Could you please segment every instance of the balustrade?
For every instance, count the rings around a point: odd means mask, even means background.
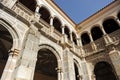
[[[28,21],[32,21],[31,20],[34,15],[33,12],[26,8],[25,7],[24,5],[18,2],[18,3],[15,4],[12,9],[15,13]]]
[[[83,48],[85,56],[91,55],[96,53],[97,52],[104,50],[106,49],[104,48],[108,46],[106,46],[107,42],[106,44],[105,40],[103,36],[102,38],[100,38],[94,41],[95,47],[96,45],[96,49],[95,51],[92,47],[92,44],[91,43],[83,46],[82,48]],[[115,43],[119,44],[120,40],[120,29],[117,30],[109,34],[106,34],[111,38],[112,42],[111,44],[117,44]]]

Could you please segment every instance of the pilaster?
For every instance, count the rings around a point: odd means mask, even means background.
[[[112,48],[114,49],[110,51],[109,55],[115,69],[115,71],[119,79],[120,80],[120,51],[119,51],[114,48]]]

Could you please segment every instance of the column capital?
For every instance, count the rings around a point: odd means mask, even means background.
[[[82,75],[77,75],[77,76],[80,80],[84,78],[83,77]]]
[[[54,16],[50,16],[49,19],[54,19]]]
[[[65,28],[65,26],[63,25],[59,26],[62,28]]]
[[[9,50],[9,53],[13,56],[18,56],[19,55],[19,51],[21,50],[15,49],[13,50]]]
[[[61,67],[58,67],[54,69],[59,73],[61,73],[62,72],[62,68]]]

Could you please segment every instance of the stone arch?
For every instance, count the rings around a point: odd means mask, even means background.
[[[37,2],[34,0],[19,0],[20,4],[21,3],[29,9],[34,12],[35,12]]]
[[[9,24],[9,22],[5,20],[0,18],[0,78],[4,73],[4,71],[2,71],[7,69],[5,68],[6,64],[10,61],[8,61],[9,57],[9,53],[14,50],[17,49],[18,49],[18,44],[19,46],[18,42],[19,44],[18,39],[19,38],[16,32],[13,27]],[[12,63],[12,60],[11,61]]]
[[[70,30],[67,25],[66,27],[65,25],[65,33],[67,36],[70,41]]]
[[[90,36],[89,38],[88,32],[85,32],[81,34],[81,38],[82,44],[83,46],[90,43],[91,41],[90,40]]]
[[[44,6],[42,6],[41,8],[40,6],[39,12],[41,16],[40,17],[49,24],[50,24],[50,18],[51,14],[49,10]]]
[[[12,50],[15,48],[19,48],[19,44],[20,44],[19,40],[19,36],[15,29],[13,28],[9,22],[10,21],[5,20],[1,18],[0,19],[0,25],[2,25],[8,30],[11,35],[13,39],[13,45],[11,49]]]
[[[39,46],[39,50],[43,48],[46,48],[52,51],[56,57],[58,61],[59,60],[61,59],[61,58],[58,52],[55,48],[50,45],[46,44],[42,44],[40,45]]]
[[[60,76],[59,77],[58,72],[61,72],[61,68],[60,67],[61,63],[60,60],[60,56],[59,56],[57,51],[52,47],[48,45],[42,44],[44,45],[40,45],[39,47],[39,51],[38,52],[36,66],[35,71],[35,75],[34,79],[37,80],[41,79],[44,80],[42,79],[49,80],[58,80],[58,79]]]
[[[103,27],[106,33],[108,34],[114,32],[116,30],[120,29],[120,27],[118,23],[117,24],[117,20],[116,22],[114,18],[108,18],[106,19],[105,19],[103,23]]]
[[[96,79],[97,80],[117,80],[117,79],[113,71],[112,67],[108,62],[102,61],[97,63],[96,63],[94,68],[94,72]]]
[[[94,26],[93,28],[92,26],[91,33],[93,40],[96,40],[102,37],[103,35],[103,33],[99,26]]]
[[[55,29],[61,33],[62,33],[62,28],[61,30],[62,23],[59,18],[55,17],[54,17],[53,21],[53,25]]]
[[[77,80],[81,80],[79,79],[83,77],[81,75],[80,72],[80,66],[77,60],[75,58],[74,60],[74,64],[75,74],[75,79]]]

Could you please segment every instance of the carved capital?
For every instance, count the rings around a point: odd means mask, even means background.
[[[17,49],[13,49],[15,50],[9,50],[9,53],[13,56],[18,56],[19,54],[19,50]]]
[[[58,67],[54,69],[59,73],[63,72],[62,71],[61,67]]]

